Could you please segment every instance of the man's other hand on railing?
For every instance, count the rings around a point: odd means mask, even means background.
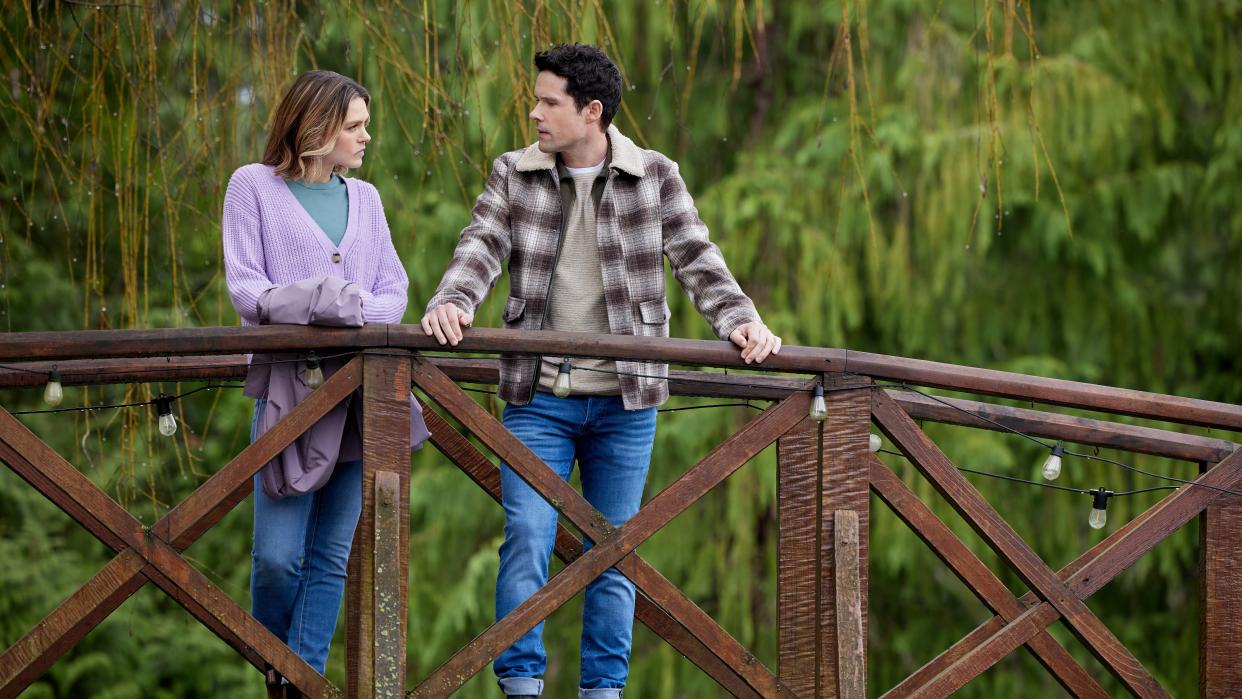
[[[427,335],[433,335],[439,344],[449,344],[456,346],[464,336],[464,330],[471,325],[473,316],[450,303],[445,303],[436,306],[426,313],[421,321],[422,328]]]
[[[763,362],[771,354],[779,354],[782,344],[781,338],[770,331],[768,327],[761,322],[753,321],[737,327],[730,335],[730,340],[736,345],[742,348],[741,357],[747,364]]]

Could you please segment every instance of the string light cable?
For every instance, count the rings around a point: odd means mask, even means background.
[[[952,409],[988,423],[999,430],[1019,436],[1035,443],[1048,450],[1052,457],[1058,458],[1062,455],[1110,464],[1148,477],[1180,484],[1204,488],[1242,498],[1242,492],[1230,489],[1145,470],[1123,462],[1096,455],[1065,449],[1063,442],[1051,444],[990,418],[985,415],[968,410],[910,385],[901,385],[900,387],[923,396]]]
[[[1051,444],[980,413],[969,410],[906,383],[876,383],[858,386],[825,386],[819,381],[807,388],[788,388],[790,392],[811,392],[813,397],[808,416],[821,422],[826,416],[826,409],[820,409],[825,393],[897,388],[915,393],[961,413],[989,424],[998,430],[1016,435],[1039,445],[1050,452],[1043,469],[1046,480],[1054,480],[1060,473],[1060,459],[1063,455],[1110,464],[1144,476],[1179,484],[1205,488],[1242,498],[1242,492],[1150,471],[1116,460],[1096,455],[1065,449],[1062,442]],[[325,355],[317,355],[312,351],[299,357],[251,362],[249,366],[267,366],[288,363],[306,362],[308,366],[308,384],[322,384],[321,373],[318,377],[319,362],[357,355],[359,351],[349,350]],[[566,396],[573,390],[570,378],[571,370],[578,370],[641,378],[668,379],[666,376],[591,367],[574,367],[567,362],[560,362],[557,381]],[[0,368],[49,376],[44,398],[50,405],[57,405],[61,394],[59,373],[55,365],[49,370],[37,369],[2,363]],[[10,413],[16,415],[87,411],[156,405],[157,399],[130,403],[22,411]],[[213,368],[218,365],[182,365],[175,367],[157,367],[146,369],[128,369],[97,372],[104,374],[162,373],[172,369],[188,370]],[[731,403],[661,409],[665,412],[719,407],[754,406],[747,403]],[[238,388],[242,385],[213,384],[168,398],[174,400],[211,388]],[[372,356],[411,356],[408,352],[366,351]],[[744,388],[765,389],[771,385],[739,383],[734,380],[731,385]],[[679,381],[713,385],[719,382],[709,379],[684,378]],[[878,451],[878,435],[872,435],[871,451]],[[1123,492],[1124,494],[1159,489],[1175,489],[1174,485],[1166,487]],[[494,391],[464,388],[469,391],[494,395]],[[736,379],[739,375],[726,373],[725,375]],[[1006,478],[1031,483],[1024,479]]]
[[[153,399],[135,402],[111,404],[100,404],[76,407],[54,408],[19,411],[11,411],[10,415],[24,415],[75,412],[84,412],[147,406],[161,407],[160,401],[165,400],[170,403],[202,391],[220,388],[244,388],[244,384],[209,384],[176,395],[168,396],[163,394]]]
[[[1176,490],[1182,487],[1174,485],[1160,486],[1123,491],[1113,491],[1103,487],[1092,489],[1078,488],[1031,480],[959,466],[954,467],[960,471],[990,478],[1043,488],[1093,496],[1093,500],[1088,519],[1089,526],[1095,529],[1101,529],[1107,524],[1107,504],[1111,498],[1128,496],[1162,490]],[[903,453],[896,451],[881,449],[880,452],[908,459],[909,457]]]

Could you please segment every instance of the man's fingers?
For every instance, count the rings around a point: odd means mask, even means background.
[[[776,337],[770,333],[766,333],[763,341],[757,350],[756,358],[755,359],[756,363],[762,363],[771,353],[775,345]]]
[[[769,331],[764,333],[763,341],[756,358],[757,363],[763,362],[774,350],[779,342],[779,338]]]
[[[445,306],[440,310],[441,321],[444,332],[450,345],[456,346],[460,340],[460,330],[458,324],[458,309],[452,306]]]
[[[457,345],[464,336],[464,328],[470,326],[473,318],[472,314],[466,313],[449,302],[435,307],[423,317],[421,324],[426,335],[434,335],[439,344],[446,344]]]
[[[744,358],[748,364],[755,361],[756,356],[761,347],[763,332],[752,331],[747,333],[747,346],[743,353]]]
[[[745,348],[746,336],[744,332],[741,328],[737,328],[730,335],[730,339],[734,344],[740,348]]]
[[[432,333],[436,339],[437,342],[442,345],[447,343],[447,339],[441,327],[439,315],[437,311],[434,311],[428,315],[428,320]]]

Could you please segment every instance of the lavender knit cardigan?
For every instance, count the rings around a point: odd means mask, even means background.
[[[335,246],[298,202],[283,179],[269,166],[256,163],[238,168],[231,177],[224,200],[222,226],[227,289],[244,325],[258,325],[258,299],[266,290],[310,278],[333,276],[357,283],[361,290],[364,323],[400,323],[407,305],[408,276],[394,248],[378,192],[370,183],[346,177],[349,207],[346,231],[339,246]]]

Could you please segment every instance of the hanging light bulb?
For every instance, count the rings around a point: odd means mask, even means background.
[[[868,449],[870,453],[877,453],[883,446],[882,438],[878,434],[872,433],[869,436],[869,444]]]
[[[304,375],[304,381],[307,386],[312,389],[316,389],[324,383],[324,375],[318,359],[313,351],[308,354],[306,361],[306,369]]]
[[[813,391],[813,395],[808,414],[809,418],[817,422],[822,422],[826,419],[827,411],[824,395],[824,388],[822,382],[817,382]]]
[[[1088,521],[1089,525],[1094,529],[1102,529],[1106,525],[1107,517],[1106,509],[1108,504],[1109,497],[1113,495],[1113,491],[1101,487],[1092,491],[1093,498],[1093,502]]]
[[[171,403],[172,399],[162,394],[155,400],[158,417],[158,429],[163,436],[172,436],[177,431],[177,423],[175,418],[172,413]]]
[[[571,364],[567,361],[562,361],[559,366],[558,373],[553,386],[553,394],[558,397],[563,398],[568,397],[571,393],[572,389],[571,382]]]
[[[1064,451],[1063,442],[1058,442],[1052,449],[1051,453],[1045,460],[1042,467],[1042,474],[1045,479],[1050,481],[1058,478],[1061,472],[1062,458]]]
[[[63,399],[63,390],[59,373],[54,367],[50,372],[43,396],[44,401],[47,405],[55,407],[59,405]]]

